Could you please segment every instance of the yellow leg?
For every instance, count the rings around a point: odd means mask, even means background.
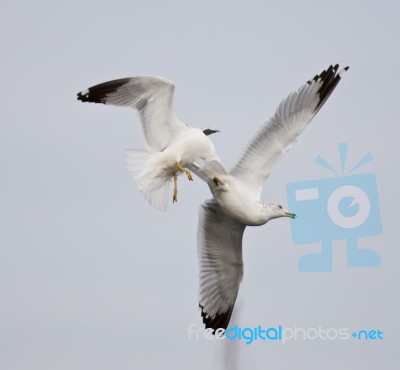
[[[177,195],[178,191],[177,186],[177,175],[174,175],[173,180],[174,180],[173,197],[173,203],[177,202]]]
[[[224,182],[217,177],[215,177],[214,176],[213,181],[216,186],[223,185],[224,185]]]
[[[187,177],[189,181],[193,181],[193,179],[190,171],[186,169],[178,162],[176,164],[176,168],[183,172],[185,172]]]

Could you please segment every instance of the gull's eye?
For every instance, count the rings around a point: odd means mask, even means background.
[[[284,208],[280,205],[278,205],[278,208],[280,209]]]

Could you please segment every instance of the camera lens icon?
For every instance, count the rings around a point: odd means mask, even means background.
[[[319,154],[314,162],[337,175],[335,177],[296,182],[287,184],[288,208],[297,215],[296,220],[291,220],[292,239],[294,244],[299,245],[314,243],[321,243],[321,252],[305,254],[299,259],[298,267],[301,272],[325,272],[332,271],[333,262],[332,258],[333,242],[344,239],[347,243],[347,267],[379,267],[381,262],[380,254],[371,248],[358,248],[358,239],[379,235],[382,231],[376,178],[373,173],[366,173],[354,175],[351,173],[373,160],[369,152],[361,158],[350,170],[348,175],[344,175],[346,167],[346,162],[348,143],[339,143],[339,150],[342,174],[338,176],[338,171]]]
[[[295,244],[300,244],[356,238],[378,235],[382,231],[376,182],[375,174],[359,174],[361,175],[343,176],[287,184],[288,206],[298,217],[291,223],[292,239]]]
[[[345,185],[338,188],[334,191],[332,193],[328,199],[327,204],[327,209],[330,219],[338,226],[342,228],[349,229],[355,228],[361,226],[368,218],[370,214],[371,206],[368,195],[359,187],[352,185]]]

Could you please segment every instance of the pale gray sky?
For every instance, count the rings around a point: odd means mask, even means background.
[[[299,273],[296,262],[303,255],[321,249],[319,244],[297,246],[292,243],[289,220],[280,219],[258,228],[247,228],[244,240],[245,273],[238,300],[240,309],[231,325],[258,326],[347,327],[357,329],[382,329],[385,336],[383,341],[293,341],[285,345],[270,342],[234,343],[238,369],[395,369],[399,361],[396,332],[400,329],[398,311],[399,256],[397,223],[399,206],[398,165],[400,56],[398,46],[400,6],[397,1],[167,1],[2,1],[0,7],[1,72],[0,155],[1,180],[0,237],[0,368],[9,370],[202,369],[222,369],[225,356],[233,354],[227,342],[188,339],[188,325],[202,326],[197,306],[198,274],[196,251],[197,210],[200,203],[209,196],[209,191],[198,178],[191,184],[181,177],[179,202],[163,213],[151,208],[139,193],[124,166],[123,149],[143,147],[135,112],[125,109],[77,102],[75,93],[94,84],[116,78],[147,74],[165,76],[176,83],[175,111],[183,121],[194,126],[219,128],[222,132],[212,138],[225,165],[233,166],[247,140],[270,115],[283,97],[332,63],[351,66],[346,76],[295,147],[274,170],[265,188],[264,199],[287,204],[286,185],[292,182],[331,177],[330,173],[313,163],[319,153],[338,166],[337,143],[349,142],[349,161],[353,164],[369,151],[374,159],[358,173],[374,173],[377,177],[383,234],[359,240],[360,246],[375,249],[382,255],[381,268],[347,268],[345,242],[335,242],[333,273]]]

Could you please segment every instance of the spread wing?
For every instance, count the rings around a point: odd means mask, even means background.
[[[149,148],[157,151],[161,151],[165,149],[174,137],[181,131],[188,128],[176,118],[173,108],[174,84],[170,81],[163,78],[151,76],[137,76],[139,77],[125,78],[102,83],[89,88],[77,94],[77,99],[83,102],[87,102],[102,103],[108,105],[124,106],[133,108],[137,110],[140,118],[142,131]]]
[[[201,314],[206,328],[211,328],[215,330],[219,328],[227,328],[234,306],[243,274],[242,247],[242,239],[245,226],[226,215],[214,200],[208,200],[201,205],[199,210],[198,241],[198,255],[200,271],[200,290],[199,305],[201,308]]]
[[[270,172],[273,166],[296,142],[297,138],[310,122],[328,98],[339,82],[344,72],[349,68],[347,67],[337,73],[339,65],[334,66],[330,66],[327,70],[316,76],[290,95],[280,103],[273,117],[262,126],[253,138],[248,144],[242,156],[236,165],[230,172],[230,174],[244,181],[257,194],[261,194],[262,187]]]

